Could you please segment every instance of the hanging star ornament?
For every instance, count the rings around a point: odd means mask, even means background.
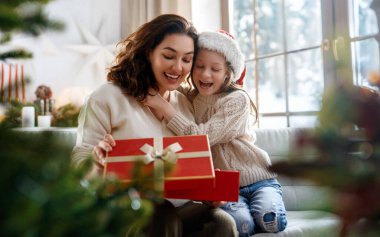
[[[94,78],[98,81],[103,81],[106,75],[106,70],[111,64],[115,57],[116,43],[110,44],[104,44],[89,30],[77,21],[76,24],[84,42],[83,44],[79,44],[67,45],[66,47],[79,53],[86,57],[82,66],[77,75],[79,79],[83,79]],[[103,25],[103,21],[101,21],[99,29],[101,29]]]

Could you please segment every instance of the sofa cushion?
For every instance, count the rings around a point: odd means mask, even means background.
[[[297,210],[319,209],[323,209],[325,203],[329,202],[331,191],[326,187],[321,187],[307,180],[291,178],[279,175],[278,179],[283,187],[283,194],[285,205],[288,211]],[[256,135],[256,145],[267,151],[271,159],[272,163],[276,163],[276,162],[289,159],[289,155],[296,147],[296,140],[299,133],[311,131],[311,128],[286,128],[264,129],[256,128],[254,131]],[[303,157],[294,157],[297,159],[312,159],[316,157],[316,153],[310,149]]]
[[[312,132],[311,128],[280,128],[268,129],[270,128],[263,129],[257,128],[253,130],[256,135],[256,145],[268,152],[269,155],[273,163],[274,162],[284,160],[289,158],[289,154],[295,149],[297,149],[296,143],[298,134],[304,132]],[[316,152],[312,150],[308,150],[307,152],[303,153],[303,157],[295,157],[293,158],[306,159],[312,159],[316,157]]]

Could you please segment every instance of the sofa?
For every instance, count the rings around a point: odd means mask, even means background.
[[[316,185],[307,180],[295,179],[290,178],[279,175],[278,178],[283,187],[283,197],[287,211],[288,225],[285,231],[274,234],[268,233],[260,233],[253,236],[258,237],[323,237],[338,236],[339,224],[339,220],[338,216],[332,213],[321,210],[326,202],[330,201],[332,191],[327,188]],[[304,129],[301,128],[278,128],[274,129],[254,129],[257,137],[256,144],[263,149],[267,151],[273,163],[289,158],[289,153],[292,149],[296,149],[295,144],[296,134]],[[304,159],[309,159],[314,155],[311,151]]]
[[[273,234],[271,233],[265,233],[255,234],[254,237],[321,237],[338,236],[339,224],[339,220],[338,216],[330,212],[322,211],[320,207],[330,198],[331,191],[326,187],[320,187],[306,180],[294,179],[281,176],[277,177],[283,186],[283,197],[287,211],[288,221],[288,225],[285,231]],[[268,152],[273,163],[281,160],[288,159],[289,150],[294,149],[294,144],[296,135],[302,128],[277,128],[275,129],[254,129],[257,139],[257,145]],[[20,128],[16,131],[30,132],[52,131],[62,142],[74,146],[76,137],[76,128]],[[307,154],[311,156],[314,154]]]

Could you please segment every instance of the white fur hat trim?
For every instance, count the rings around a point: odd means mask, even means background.
[[[244,69],[244,57],[237,43],[233,38],[225,33],[219,32],[202,32],[199,36],[198,45],[199,47],[220,53],[225,57],[227,61],[231,64],[234,75],[234,82],[236,82],[240,77]]]

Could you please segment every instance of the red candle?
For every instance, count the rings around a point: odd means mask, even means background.
[[[15,77],[15,87],[16,101],[19,101],[19,96],[18,81],[18,64],[16,64]]]
[[[3,63],[1,69],[2,69],[1,84],[1,102],[4,102],[4,64]]]
[[[24,74],[24,65],[21,65],[21,78],[22,94],[22,100],[24,104],[25,102],[25,89]]]
[[[12,67],[10,63],[9,66],[9,73],[8,88],[8,102],[12,101],[11,100],[12,92]]]

